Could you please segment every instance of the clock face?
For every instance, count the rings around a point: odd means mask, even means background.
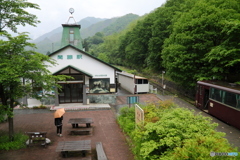
[[[71,14],[75,11],[74,10],[73,8],[70,8],[69,11]]]

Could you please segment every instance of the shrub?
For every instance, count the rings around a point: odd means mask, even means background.
[[[147,105],[142,107],[145,113],[145,122],[143,126],[135,128],[134,117],[134,107],[130,108],[122,108],[118,121],[120,125],[123,129],[130,137],[133,145],[132,150],[138,160],[150,160],[154,159],[169,160],[179,160],[186,159],[190,160],[195,159],[226,159],[226,157],[210,157],[210,152],[235,152],[238,150],[232,147],[224,137],[225,133],[215,131],[217,125],[216,123],[212,123],[210,118],[205,117],[200,114],[196,115],[191,111],[187,109],[177,107],[170,101],[163,101],[156,105],[152,104]]]
[[[124,107],[120,109],[120,115],[122,115],[118,117],[118,122],[125,133],[126,132],[128,134],[132,134],[130,133],[134,130],[135,126],[135,112],[134,107]]]
[[[9,140],[9,136],[6,134],[2,134],[4,135],[0,136],[0,150],[15,150],[23,148],[27,147],[26,146],[26,144],[25,144],[28,138],[28,136],[20,133],[16,133],[14,136],[14,141],[10,142]]]

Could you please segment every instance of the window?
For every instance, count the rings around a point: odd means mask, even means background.
[[[136,79],[136,84],[142,84],[142,79]]]
[[[59,55],[58,54],[57,59],[63,59],[63,55]]]
[[[148,84],[148,80],[146,79],[136,79],[136,84]]]
[[[210,98],[212,98],[212,99],[222,103],[229,106],[240,109],[240,95],[235,93],[233,93],[226,91],[214,88],[211,88],[210,94]]]
[[[217,101],[222,102],[222,90],[214,88],[211,88],[210,98],[211,98]]]
[[[143,82],[143,84],[148,84],[148,80],[146,79],[144,79]]]
[[[232,107],[236,108],[237,104],[237,97],[235,96],[238,96],[234,93],[232,93],[225,91],[223,91],[223,100],[224,104],[226,104]]]
[[[72,59],[74,57],[71,55],[67,55],[67,59]]]
[[[73,45],[74,39],[74,32],[73,28],[70,28],[69,35],[69,43]]]
[[[82,59],[82,55],[77,55],[77,59]]]

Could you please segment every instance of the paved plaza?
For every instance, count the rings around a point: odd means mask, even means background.
[[[117,123],[116,118],[120,108],[123,106],[128,106],[126,97],[134,95],[123,94],[122,92],[118,94],[116,105],[111,105],[111,108],[106,105],[102,105],[98,110],[95,106],[91,108],[77,109],[76,108],[83,105],[69,104],[65,114],[64,113],[63,128],[63,136],[59,137],[57,136],[53,118],[54,108],[52,111],[47,109],[37,109],[15,110],[14,123],[14,131],[23,133],[28,132],[47,131],[47,136],[52,142],[45,148],[42,146],[34,146],[18,150],[4,151],[0,151],[0,159],[11,160],[24,160],[28,159],[35,160],[50,160],[73,159],[77,159],[88,160],[85,158],[81,158],[81,156],[71,156],[67,158],[62,158],[60,153],[55,151],[58,143],[58,142],[63,141],[91,140],[91,145],[92,149],[90,154],[87,155],[94,160],[96,159],[96,142],[102,142],[106,154],[109,160],[135,160],[130,150],[128,143],[124,134]],[[139,96],[140,103],[157,102],[161,100],[165,100],[170,99],[181,107],[189,108],[197,112],[202,112],[203,115],[211,117],[213,121],[219,124],[217,130],[226,133],[226,137],[233,146],[240,148],[240,131],[199,110],[192,105],[184,101],[177,97],[165,95],[151,94],[140,94],[135,96]],[[92,118],[94,122],[92,125],[92,131],[90,135],[71,135],[69,134],[72,128],[71,124],[67,124],[70,118]],[[0,132],[8,132],[8,122],[0,123]]]

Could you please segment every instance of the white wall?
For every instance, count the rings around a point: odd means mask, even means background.
[[[137,91],[136,92],[138,93],[149,92],[149,84],[136,84]]]
[[[134,79],[130,77],[128,77],[118,74],[118,80],[122,88],[131,93],[134,94],[134,88],[135,86]]]
[[[58,65],[47,68],[53,73],[54,73],[64,68],[69,65],[70,65],[79,69],[92,75],[94,79],[95,78],[110,78],[110,82],[111,84],[115,83],[115,78],[114,74],[115,74],[114,68],[111,67],[91,57],[84,53],[82,53],[70,47],[68,47],[51,56],[51,58],[57,61]],[[73,57],[73,59],[67,59],[67,55],[72,55]],[[63,55],[63,59],[58,59],[58,55]],[[82,55],[81,59],[77,59],[77,55]]]
[[[120,73],[122,74],[118,74],[118,80],[122,88],[133,94],[138,93],[142,93],[149,92],[149,83],[147,84],[135,84],[134,77],[134,75],[132,75],[125,73]],[[143,78],[144,80],[145,78],[137,76],[135,76],[135,78],[139,79]],[[136,91],[135,93],[135,89],[136,87]]]

